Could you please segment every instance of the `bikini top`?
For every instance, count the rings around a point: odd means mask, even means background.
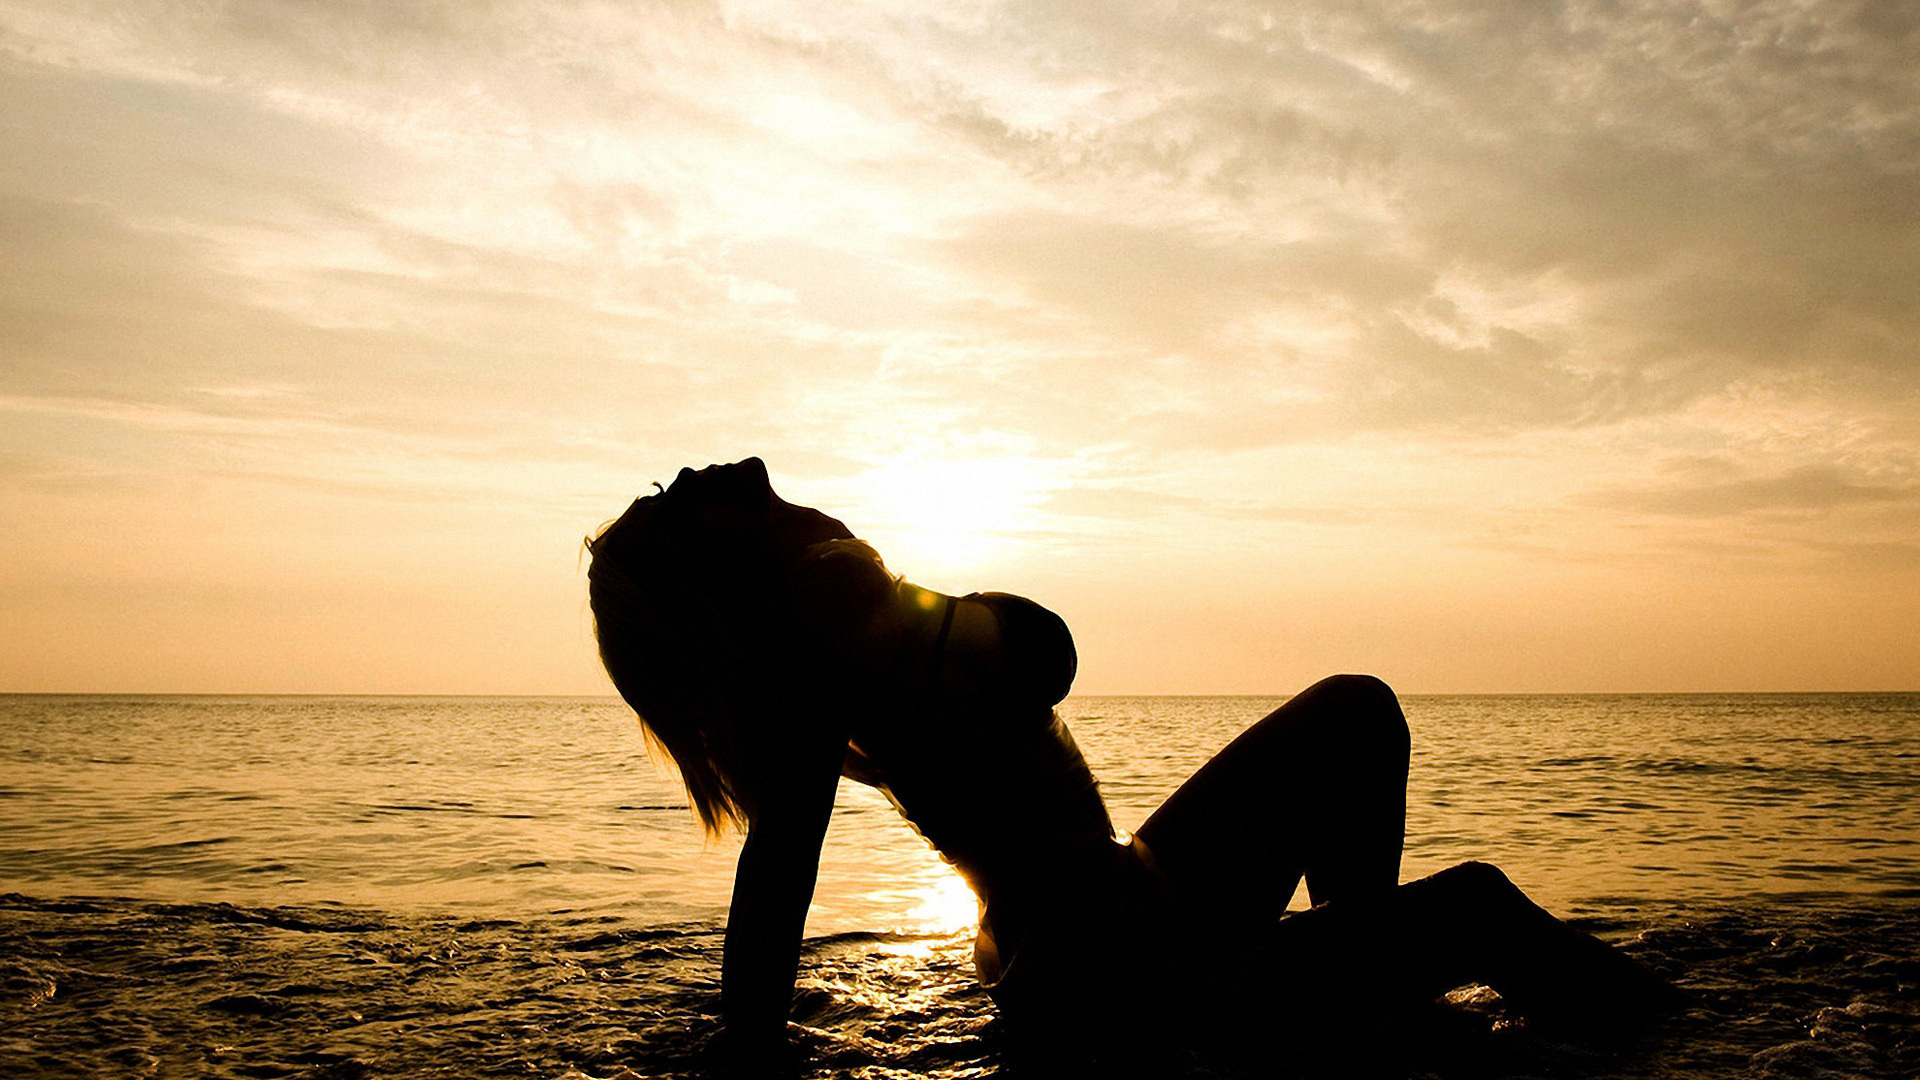
[[[939,630],[929,654],[925,685],[939,686],[955,610],[960,600],[982,603],[994,614],[1000,633],[999,667],[985,693],[1018,704],[1053,706],[1066,697],[1077,671],[1077,655],[1070,631],[1061,617],[1038,603],[1018,595],[996,592],[976,592],[960,598],[948,597]]]

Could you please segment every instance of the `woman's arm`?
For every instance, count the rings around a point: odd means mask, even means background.
[[[747,838],[738,861],[726,934],[722,979],[722,1009],[727,1041],[735,1052],[756,1056],[782,1048],[807,911],[815,884],[821,847],[830,817],[847,741],[842,735],[837,740],[819,738],[783,757],[775,775],[759,788]]]

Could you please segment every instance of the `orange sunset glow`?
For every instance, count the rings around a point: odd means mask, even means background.
[[[1920,21],[1904,6],[1847,3],[1215,5],[0,3],[0,692],[607,693],[586,608],[581,538],[683,467],[762,456],[781,495],[837,515],[911,580],[936,589],[1017,591],[1061,613],[1079,642],[1079,693],[1289,693],[1332,671],[1372,671],[1405,692],[1876,690],[1920,688]],[[955,897],[926,896],[943,926]]]

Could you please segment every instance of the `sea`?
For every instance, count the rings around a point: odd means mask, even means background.
[[[0,1077],[501,1077],[591,1080],[702,1076],[717,1014],[721,941],[738,840],[703,837],[674,778],[651,761],[633,715],[614,697],[16,696],[0,701]],[[1920,693],[1875,694],[1408,696],[1402,700],[1414,734],[1405,879],[1470,859],[1495,863],[1543,906],[1635,954],[1688,992],[1687,1011],[1646,1031],[1582,1042],[1530,1028],[1485,988],[1461,988],[1440,1005],[1460,1017],[1456,1034],[1413,1056],[1413,1077],[1920,1078]],[[1008,1054],[991,1002],[972,982],[969,942],[976,908],[960,881],[876,793],[843,782],[808,923],[792,1031],[809,1076],[945,1078],[1035,1075]],[[1061,705],[1121,828],[1136,826],[1206,758],[1284,697],[1074,697]],[[1165,1066],[1168,1075],[1236,1078],[1260,1074],[1197,1049]]]

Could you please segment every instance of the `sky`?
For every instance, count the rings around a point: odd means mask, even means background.
[[[1372,671],[1406,692],[1920,690],[1920,78],[1920,6],[1890,2],[790,3],[0,2],[0,691],[599,693],[580,539],[683,466],[762,456],[783,496],[839,515],[908,578],[936,589],[1020,591],[1066,616],[1080,645],[1080,693],[1289,693],[1332,671]]]

